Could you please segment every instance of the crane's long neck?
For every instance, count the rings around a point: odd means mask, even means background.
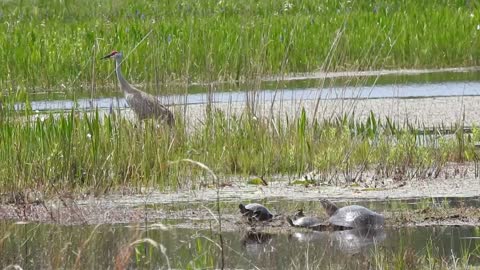
[[[133,90],[132,86],[129,84],[123,76],[121,70],[121,63],[122,59],[121,58],[117,58],[115,59],[116,63],[116,72],[117,78],[119,82],[121,89],[126,92],[129,93],[134,92],[131,90]]]

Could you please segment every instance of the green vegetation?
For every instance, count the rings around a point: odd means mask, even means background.
[[[136,188],[151,186],[162,189],[195,188],[202,184],[213,185],[213,179],[201,169],[184,162],[174,162],[187,158],[204,163],[220,175],[301,175],[316,168],[322,181],[338,174],[344,175],[350,181],[360,180],[355,177],[366,171],[374,171],[377,175],[390,177],[394,175],[423,176],[437,177],[446,162],[471,160],[475,158],[473,140],[470,135],[445,136],[422,134],[416,129],[407,125],[400,127],[388,119],[381,121],[372,114],[363,122],[347,118],[321,122],[308,119],[304,111],[298,119],[276,120],[254,117],[246,111],[240,116],[227,117],[219,111],[208,113],[204,124],[187,128],[180,119],[172,130],[151,121],[143,122],[132,122],[115,114],[101,115],[98,111],[90,114],[73,111],[65,114],[36,115],[26,111],[24,117],[15,116],[5,109],[0,125],[0,189],[5,190],[17,190],[27,188],[41,188],[51,192],[53,188],[66,188],[70,190],[93,190],[102,192],[124,186]]]
[[[24,0],[0,2],[0,89],[15,91],[22,90],[33,91],[43,90],[88,89],[111,85],[111,80],[106,78],[113,66],[98,61],[100,55],[115,49],[133,54],[126,60],[125,71],[134,81],[158,88],[159,84],[175,81],[188,82],[247,79],[293,72],[326,71],[389,68],[412,68],[475,65],[480,53],[480,15],[478,2],[458,0],[412,1],[314,1],[254,1],[214,0],[196,1],[192,0],[176,1],[122,0],[116,1],[86,0],[82,1],[60,0],[47,1]]]
[[[251,184],[266,184],[271,176],[288,175],[292,184],[317,184],[334,179],[347,183],[359,182],[364,172],[388,178],[439,177],[448,162],[479,161],[473,142],[480,141],[480,129],[474,127],[472,134],[465,134],[462,124],[449,127],[453,134],[442,134],[446,127],[426,131],[407,123],[399,124],[390,118],[380,119],[373,113],[364,121],[353,115],[323,121],[308,118],[304,109],[299,116],[268,118],[252,114],[247,100],[245,112],[234,116],[215,110],[208,104],[204,121],[190,126],[178,113],[176,126],[170,129],[153,121],[131,121],[117,113],[77,111],[33,113],[30,104],[34,93],[47,92],[53,95],[86,96],[97,97],[100,91],[113,88],[112,63],[99,61],[100,56],[114,49],[123,51],[126,58],[123,69],[132,82],[142,83],[149,92],[171,85],[178,86],[177,93],[210,90],[216,86],[202,83],[223,81],[230,85],[240,82],[256,85],[262,77],[299,72],[448,67],[476,65],[480,50],[480,5],[474,1],[454,0],[410,1],[351,1],[195,0],[173,1],[135,0],[104,1],[100,0],[8,0],[0,2],[0,138],[0,203],[15,202],[18,206],[3,204],[4,209],[27,219],[26,208],[47,207],[42,198],[29,205],[29,196],[75,194],[86,192],[100,194],[125,188],[136,191],[151,187],[166,191],[223,186],[231,175],[249,176]],[[227,265],[254,267],[247,258],[246,240],[240,241],[232,235],[212,230],[187,234],[159,226],[154,229],[101,226],[90,228],[86,226],[21,225],[0,223],[0,259],[11,267],[24,262],[29,267],[82,269],[89,267],[118,268],[164,266],[191,269],[219,267],[219,246],[224,247]],[[378,269],[401,269],[417,267],[428,269],[467,267],[478,255],[478,246],[465,246],[458,257],[447,257],[432,244],[425,246],[423,240],[421,252],[413,249],[414,243],[406,243],[395,250],[376,246],[374,251],[359,258],[358,264]],[[297,254],[291,257],[274,257],[259,262],[283,264],[304,269],[305,260],[313,267],[345,269],[329,261],[322,252]],[[335,82],[340,85],[362,85],[362,80],[348,78]],[[205,165],[219,175],[220,183],[213,180]],[[304,179],[303,174],[315,170],[316,179]],[[13,109],[16,102],[25,103],[25,110]],[[280,83],[270,81],[268,89],[278,89]],[[233,207],[217,199],[216,207]],[[290,237],[279,246],[289,246]],[[336,85],[332,78],[325,85]],[[23,214],[14,212],[23,207]],[[341,260],[348,265],[353,260]]]
[[[233,81],[287,73],[321,70],[329,71],[386,68],[455,66],[475,64],[478,49],[477,30],[480,20],[477,4],[463,1],[387,1],[372,3],[361,3],[354,1],[304,1],[296,3],[285,1],[141,1],[125,0],[110,2],[96,0],[76,1],[25,1],[3,1],[0,5],[0,56],[4,63],[0,67],[0,84],[3,107],[0,134],[0,187],[7,190],[21,190],[27,188],[89,190],[103,192],[123,186],[136,187],[157,187],[162,189],[193,188],[212,183],[204,171],[176,161],[188,158],[205,164],[221,175],[294,175],[299,179],[305,172],[317,170],[321,181],[330,181],[334,175],[343,175],[347,181],[356,181],[365,170],[388,178],[397,175],[438,177],[446,161],[471,161],[476,158],[473,142],[480,139],[479,131],[474,129],[473,139],[459,130],[454,136],[440,136],[436,133],[424,134],[409,124],[400,126],[389,119],[377,119],[373,114],[363,122],[352,116],[321,122],[307,118],[305,111],[297,118],[276,119],[256,118],[249,111],[231,118],[219,111],[208,112],[202,125],[186,126],[181,119],[173,130],[166,130],[152,122],[136,123],[114,114],[103,116],[103,112],[86,113],[73,110],[69,113],[56,115],[34,115],[28,106],[36,90],[56,91],[91,90],[90,94],[95,97],[95,89],[111,88],[112,63],[100,62],[98,57],[112,49],[122,49],[127,57],[124,69],[137,82],[143,82],[147,89],[176,82]],[[12,103],[20,101],[26,103],[26,111],[14,112]],[[339,84],[365,83],[368,79],[357,80],[348,78]],[[181,86],[179,92],[189,92],[188,86]],[[317,183],[310,180],[299,183]]]

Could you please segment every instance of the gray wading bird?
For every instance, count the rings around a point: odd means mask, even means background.
[[[106,59],[111,58],[115,59],[116,65],[116,73],[119,83],[120,87],[124,92],[127,103],[133,110],[141,121],[142,120],[149,118],[159,119],[166,122],[170,126],[174,126],[174,116],[172,112],[166,107],[154,96],[146,93],[134,87],[127,82],[123,76],[121,72],[122,52],[112,51],[111,53],[103,57],[102,59]]]

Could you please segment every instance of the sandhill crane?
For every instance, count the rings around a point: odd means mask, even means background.
[[[166,122],[171,127],[174,123],[174,118],[173,114],[170,110],[160,103],[160,101],[154,96],[144,92],[136,88],[129,84],[123,76],[121,72],[122,53],[117,51],[112,51],[111,53],[103,57],[102,59],[106,59],[111,58],[115,59],[116,65],[116,72],[117,78],[119,82],[120,87],[124,92],[127,103],[133,110],[136,114],[140,120],[151,118],[159,119]]]

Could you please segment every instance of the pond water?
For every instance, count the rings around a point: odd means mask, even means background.
[[[277,82],[264,82],[257,86],[242,85],[238,86],[226,84],[218,85],[208,95],[208,87],[200,85],[193,85],[184,90],[172,89],[176,87],[170,86],[160,90],[142,89],[152,93],[170,93],[161,97],[163,103],[180,105],[189,104],[204,104],[210,102],[222,103],[237,102],[243,102],[254,97],[257,101],[266,102],[289,100],[340,99],[367,99],[390,98],[413,98],[463,96],[475,96],[480,95],[480,77],[479,72],[448,72],[427,74],[401,75],[390,74],[377,77],[372,76],[357,78],[339,78],[323,80],[316,79],[288,80]],[[86,98],[92,93],[80,92],[77,98],[70,97],[59,99],[59,95],[40,95],[32,97],[31,108],[40,111],[51,110],[68,110],[75,106],[80,109],[91,109],[97,107],[101,109],[122,108],[127,107],[126,101],[117,89],[111,89],[107,91],[101,91],[95,94],[95,98]],[[25,105],[19,102],[15,108],[22,109]]]
[[[109,225],[93,226],[68,226],[33,224],[15,225],[4,221],[0,226],[2,238],[0,242],[0,259],[3,267],[15,263],[25,269],[73,268],[77,264],[83,269],[111,269],[123,259],[132,268],[148,266],[148,268],[200,268],[218,268],[221,264],[218,234],[213,230],[196,230],[176,228],[165,230],[145,230],[140,226]],[[294,268],[303,269],[308,265],[323,265],[341,269],[355,269],[367,264],[372,264],[377,256],[403,256],[403,252],[408,249],[418,256],[431,256],[437,259],[449,260],[473,254],[478,255],[480,240],[473,238],[479,236],[480,232],[475,227],[432,227],[387,229],[370,233],[351,231],[329,232],[293,232],[278,234],[257,234],[245,232],[223,232],[225,266],[229,268],[246,268],[277,269]],[[129,252],[125,252],[126,248],[137,240],[148,237],[162,246],[157,248],[150,244],[134,244]],[[468,264],[480,265],[479,261],[473,255]]]
[[[212,269],[221,267],[221,257],[219,235],[213,220],[211,229],[182,228],[177,226],[183,220],[161,220],[162,226],[158,223],[72,226],[30,223],[26,224],[4,221],[0,223],[0,258],[1,266],[18,265],[24,269],[78,268],[82,269],[143,268],[157,269],[162,268],[208,268]],[[387,226],[383,229],[371,230],[353,230],[330,232],[309,231],[305,229],[289,228],[281,232],[271,233],[257,233],[261,227],[254,230],[246,226],[238,230],[229,230],[222,232],[224,252],[224,263],[226,268],[261,269],[304,269],[308,267],[322,269],[362,269],[381,264],[397,265],[402,261],[408,260],[408,253],[414,263],[418,257],[428,258],[433,262],[447,262],[453,265],[460,258],[468,258],[468,265],[479,266],[480,232],[477,227],[467,226],[394,227]],[[435,207],[453,207],[458,204],[478,206],[478,198],[441,198],[436,199],[408,200],[385,202],[356,202],[380,211],[397,211],[402,208]],[[189,204],[163,206],[163,207],[185,209]],[[291,202],[292,205],[298,206],[298,202]],[[285,204],[290,202],[279,202]]]

